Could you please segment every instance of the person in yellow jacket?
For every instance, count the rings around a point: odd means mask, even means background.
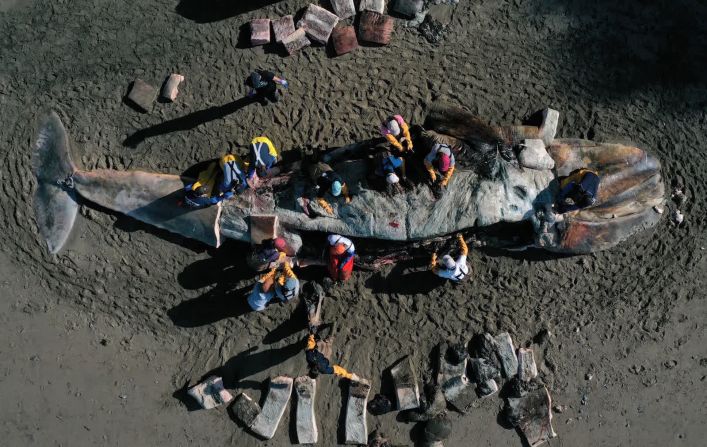
[[[413,151],[413,143],[409,131],[409,127],[400,114],[388,117],[384,120],[380,127],[380,132],[399,153],[404,153],[409,151]]]
[[[275,297],[279,298],[282,302],[287,302],[298,296],[299,292],[299,280],[291,268],[289,263],[286,261],[282,263],[280,268],[273,268],[258,279],[254,288],[248,298],[248,303],[253,310],[258,311],[264,310],[269,302]]]
[[[433,183],[437,181],[438,173],[441,178],[440,183],[441,187],[446,187],[450,180],[455,169],[455,162],[454,155],[450,146],[446,144],[436,143],[424,160],[424,164],[429,174],[430,178]]]
[[[278,162],[278,152],[271,140],[265,136],[259,136],[251,139],[250,152],[250,156],[247,179],[251,180],[256,175],[261,178],[267,176],[269,171]]]

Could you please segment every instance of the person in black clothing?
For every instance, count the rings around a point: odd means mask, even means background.
[[[330,205],[325,198],[328,193],[334,197],[344,196],[346,203],[351,201],[347,186],[342,177],[338,174],[327,164],[322,162],[318,162],[310,166],[308,171],[311,181],[316,185],[317,191],[317,201],[329,214],[334,213]]]
[[[245,85],[251,88],[247,96],[256,99],[263,104],[266,104],[268,99],[272,102],[277,102],[279,99],[279,93],[277,89],[278,84],[288,89],[289,84],[285,79],[278,77],[273,73],[269,71],[255,70],[245,81]]]

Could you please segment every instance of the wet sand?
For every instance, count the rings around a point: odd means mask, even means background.
[[[253,8],[216,10],[212,15],[177,14],[177,1],[75,1],[68,3],[23,0],[0,4],[0,94],[2,181],[0,282],[2,351],[0,430],[4,445],[288,445],[295,441],[288,410],[274,439],[263,443],[236,426],[226,410],[194,411],[183,388],[216,369],[228,387],[260,399],[263,381],[271,375],[304,375],[302,310],[292,305],[270,306],[265,313],[245,313],[244,296],[254,277],[244,266],[246,246],[228,241],[218,251],[85,204],[66,249],[57,257],[47,255],[32,217],[30,156],[38,117],[49,108],[57,109],[74,141],[74,159],[86,168],[108,167],[178,173],[197,162],[246,144],[254,134],[265,133],[283,150],[336,146],[375,136],[380,118],[395,111],[418,123],[433,100],[462,105],[496,123],[517,121],[548,105],[562,112],[558,136],[633,142],[661,158],[664,181],[685,184],[688,199],[683,227],[675,228],[667,220],[609,251],[579,258],[480,250],[471,253],[473,280],[458,286],[439,287],[421,265],[400,265],[378,273],[356,272],[352,280],[334,291],[325,304],[324,320],[339,322],[335,356],[344,366],[373,381],[373,394],[391,387],[383,371],[405,354],[411,354],[418,369],[429,377],[431,348],[444,339],[468,340],[474,333],[508,331],[523,345],[538,343],[540,373],[558,404],[568,407],[553,419],[559,438],[550,445],[702,445],[705,436],[707,360],[705,326],[707,165],[704,146],[707,96],[705,6],[701,2],[573,1],[469,1],[435,14],[450,21],[443,42],[435,47],[413,31],[397,26],[389,47],[362,47],[348,55],[332,59],[322,46],[285,59],[272,49],[242,49],[241,28],[251,17],[277,17],[301,9],[307,1],[253,2]],[[520,436],[496,423],[501,400],[491,397],[464,416],[453,414],[454,430],[446,445],[520,446]],[[140,114],[122,102],[128,86],[137,76],[157,87],[173,71],[186,76],[175,104],[156,103],[149,114]],[[271,68],[291,81],[283,102],[273,105],[244,104],[242,81],[252,68]],[[334,378],[321,378],[317,402],[321,446],[337,444],[343,390]],[[416,429],[390,415],[369,418],[369,430],[380,428],[395,444],[410,445]],[[313,278],[324,273],[313,269],[302,276]]]

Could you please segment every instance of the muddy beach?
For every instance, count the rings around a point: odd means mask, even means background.
[[[15,0],[0,2],[0,96],[2,177],[0,267],[2,357],[0,429],[4,445],[289,445],[295,442],[289,409],[272,441],[262,442],[236,425],[228,409],[195,410],[185,387],[216,371],[229,389],[261,399],[268,376],[305,374],[303,310],[295,305],[273,305],[263,313],[247,312],[244,298],[255,275],[245,266],[246,245],[230,241],[215,250],[83,202],[71,239],[59,256],[49,256],[37,232],[32,206],[31,150],[40,116],[50,108],[58,111],[73,140],[73,158],[86,169],[106,167],[173,173],[248,143],[254,134],[266,133],[283,150],[334,147],[376,136],[380,117],[400,111],[412,122],[421,122],[433,100],[461,105],[495,123],[517,122],[548,105],[561,112],[558,136],[632,142],[660,158],[668,194],[676,184],[686,188],[685,222],[678,228],[667,219],[609,251],[584,256],[560,257],[541,252],[471,251],[472,280],[454,287],[434,281],[423,263],[402,264],[377,272],[359,272],[328,296],[323,319],[337,322],[335,357],[358,375],[372,379],[372,394],[391,390],[385,370],[408,353],[423,377],[432,375],[430,355],[439,341],[466,341],[475,333],[508,331],[519,345],[535,347],[540,375],[553,396],[556,438],[549,445],[703,445],[705,436],[707,359],[705,325],[707,163],[705,159],[707,26],[699,20],[707,11],[703,2],[515,1],[461,1],[457,6],[435,6],[434,15],[447,24],[440,44],[430,44],[414,29],[396,25],[390,46],[364,46],[340,58],[318,45],[286,58],[269,47],[250,49],[243,40],[243,26],[252,18],[292,14],[306,6],[307,0],[255,1],[236,7],[214,2],[207,11],[186,0],[60,2]],[[466,415],[450,412],[454,430],[445,445],[522,446],[521,436],[497,421],[502,399],[478,400]],[[157,87],[170,72],[186,76],[175,103],[157,102],[149,113],[139,113],[124,102],[128,86],[137,76]],[[321,378],[316,407],[321,445],[338,444],[344,389],[337,379]],[[254,68],[272,69],[286,77],[291,84],[281,103],[265,106],[244,102],[242,80]],[[380,429],[396,445],[413,445],[420,428],[399,422],[392,413],[368,419],[369,430]],[[322,277],[324,270],[310,269],[300,275],[306,280]]]

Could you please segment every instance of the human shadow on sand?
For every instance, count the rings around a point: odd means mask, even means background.
[[[282,0],[181,0],[174,10],[183,17],[198,23],[209,23],[227,19],[241,14],[259,9],[272,4],[277,3]]]
[[[123,146],[135,148],[146,139],[165,134],[180,131],[190,130],[208,122],[225,117],[252,103],[257,102],[252,98],[244,97],[220,106],[214,106],[198,111],[149,127],[139,130],[126,138],[123,142]]]
[[[389,273],[385,275],[381,272],[376,273],[365,281],[365,286],[371,289],[372,293],[392,293],[406,295],[427,294],[444,284],[444,280],[435,275],[426,268],[419,269],[419,263],[402,262],[395,265]],[[412,267],[418,267],[414,270],[405,272]]]

